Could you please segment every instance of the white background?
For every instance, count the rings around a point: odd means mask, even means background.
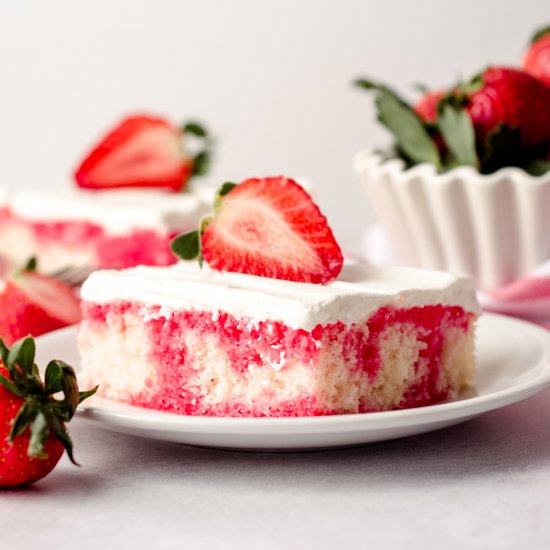
[[[512,1],[433,1],[287,0],[117,1],[52,1],[0,0],[0,184],[9,187],[51,187],[68,185],[71,171],[95,138],[125,113],[143,111],[164,114],[177,121],[193,117],[205,121],[219,138],[219,150],[213,180],[240,180],[250,176],[280,174],[309,177],[316,185],[317,199],[341,241],[354,244],[372,215],[351,169],[353,153],[366,146],[384,144],[387,137],[374,120],[372,98],[349,84],[358,75],[368,75],[389,82],[413,98],[411,83],[420,82],[436,87],[466,77],[490,63],[519,63],[524,46],[535,27],[550,22],[550,6],[547,0]]]

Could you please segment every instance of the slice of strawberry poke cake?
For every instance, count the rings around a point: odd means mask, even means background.
[[[208,209],[206,201],[198,193],[188,192],[176,194],[146,190],[121,189],[103,192],[80,190],[65,190],[54,194],[40,191],[16,191],[7,195],[7,205],[0,213],[0,254],[15,266],[23,265],[29,257],[36,256],[42,271],[50,273],[71,266],[87,266],[91,268],[123,268],[142,264],[163,266],[175,263],[175,259],[170,250],[170,241],[176,234],[195,226]]]
[[[202,220],[199,230],[174,239],[172,249],[186,261],[172,267],[140,267],[119,271],[95,272],[82,287],[83,316],[78,339],[86,383],[99,384],[103,396],[140,406],[182,414],[228,416],[307,416],[378,411],[427,405],[454,397],[471,382],[474,371],[474,327],[479,310],[472,281],[445,273],[402,268],[375,268],[362,265],[343,265],[342,255],[324,216],[301,187],[287,178],[250,179],[238,185],[225,184],[217,194],[212,215]],[[200,266],[190,261],[198,256]]]
[[[208,209],[214,191],[189,181],[192,176],[205,174],[212,145],[205,130],[196,123],[188,123],[182,129],[161,118],[141,115],[125,118],[97,144],[81,163],[74,175],[77,187],[59,191],[10,191],[0,189],[0,255],[16,266],[22,265],[32,256],[37,257],[42,271],[51,272],[71,266],[86,266],[92,268],[120,268],[138,265],[170,265],[176,261],[170,250],[170,241],[174,236],[195,226]],[[193,142],[196,152],[190,152]]]

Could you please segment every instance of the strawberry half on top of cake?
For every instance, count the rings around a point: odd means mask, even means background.
[[[42,270],[48,273],[72,266],[85,266],[91,268],[123,268],[142,264],[163,266],[172,264],[176,261],[170,250],[170,241],[177,234],[196,226],[212,199],[213,191],[189,181],[191,177],[205,174],[210,156],[211,141],[205,129],[195,123],[189,123],[180,129],[162,118],[140,115],[126,118],[101,139],[81,163],[74,176],[77,187],[61,191],[45,190],[19,192],[0,189],[0,255],[16,266],[23,265],[30,256],[37,257]],[[188,151],[193,142],[197,151],[193,154]]]
[[[84,376],[88,383],[99,384],[102,396],[153,409],[191,415],[240,416],[309,416],[389,410],[432,404],[454,397],[471,382],[474,371],[474,328],[479,310],[472,281],[445,273],[401,268],[377,268],[360,265],[343,266],[342,254],[323,215],[302,188],[287,178],[250,179],[239,185],[225,184],[216,197],[213,214],[202,221],[198,231],[175,238],[172,247],[183,259],[199,258],[202,268],[188,260],[172,267],[141,267],[120,271],[98,271],[82,287],[83,317],[78,338]]]

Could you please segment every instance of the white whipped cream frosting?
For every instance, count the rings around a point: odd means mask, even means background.
[[[151,189],[116,189],[105,191],[83,190],[76,188],[48,190],[10,191],[0,188],[0,207],[7,206],[18,217],[24,220],[41,222],[86,221],[100,225],[109,234],[123,234],[134,228],[153,229],[161,231],[179,230],[183,227],[197,223],[201,216],[209,211],[214,193],[213,187],[198,185],[180,193],[173,193]]]
[[[12,213],[22,220],[30,222],[50,222],[85,221],[99,225],[110,235],[123,235],[136,228],[143,229],[151,229],[163,233],[175,230],[179,231],[196,226],[202,217],[210,212],[217,187],[206,181],[192,179],[181,193],[174,193],[156,189],[147,189],[125,188],[106,190],[83,190],[73,185],[55,189],[16,191],[0,186],[0,208],[8,207]],[[310,181],[301,177],[298,181],[309,193],[313,187]]]
[[[396,267],[372,267],[359,264],[344,266],[338,279],[326,285],[306,284],[228,272],[217,272],[206,267],[200,270],[196,263],[183,262],[170,268],[140,267],[118,271],[106,270],[93,273],[83,285],[81,295],[84,301],[96,303],[107,303],[118,300],[161,306],[162,314],[181,308],[191,308],[202,311],[211,311],[214,319],[220,310],[237,317],[248,317],[254,322],[266,320],[278,320],[293,328],[312,329],[319,324],[324,325],[339,321],[349,324],[365,320],[382,306],[408,307],[432,304],[457,305],[476,314],[480,311],[472,281],[468,278],[456,276],[443,272]]]

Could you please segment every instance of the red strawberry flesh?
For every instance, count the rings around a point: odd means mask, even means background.
[[[6,281],[0,291],[0,309],[3,313],[0,317],[0,336],[10,345],[17,340],[29,334],[36,336],[79,322],[81,317],[79,302],[73,291],[70,287],[59,281],[41,274],[27,271],[19,274]]]
[[[524,57],[523,63],[523,67],[525,71],[542,81],[545,85],[550,86],[550,29],[534,41],[528,49]]]
[[[260,179],[250,179],[237,186],[223,197],[219,210],[202,234],[202,253],[205,261],[214,269],[244,273],[272,278],[313,283],[325,283],[335,278],[341,270],[343,259],[340,249],[323,215],[302,187],[292,180],[282,177]]]
[[[104,138],[85,159],[75,173],[75,178],[80,188],[103,189],[126,187],[150,187],[178,191],[185,185],[192,172],[192,161],[183,152],[180,145],[181,131],[162,119],[145,116],[137,116],[126,119]]]
[[[529,148],[544,142],[550,139],[550,89],[532,76],[520,70],[502,67],[493,67],[483,72],[481,88],[469,96],[467,108],[475,128],[478,139],[483,143],[488,135],[492,131],[500,124],[519,128],[521,137],[521,144],[523,148]]]

